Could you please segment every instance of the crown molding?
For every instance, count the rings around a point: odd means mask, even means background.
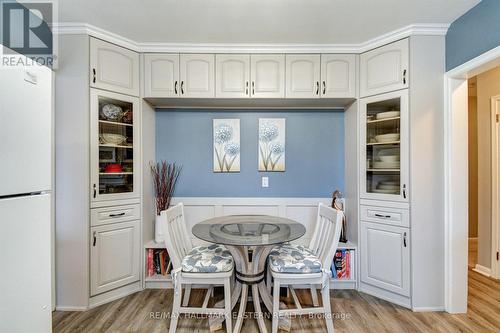
[[[144,43],[135,41],[114,33],[86,23],[58,23],[55,30],[58,35],[89,35],[121,46],[138,52],[163,53],[353,53],[355,54],[362,53],[409,36],[419,35],[438,36],[445,36],[450,24],[413,24],[387,33],[362,43],[346,44],[303,44],[299,43],[291,44],[282,44],[278,43],[268,44],[238,43],[165,43],[161,42],[153,43]]]

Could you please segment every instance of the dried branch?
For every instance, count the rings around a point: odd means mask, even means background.
[[[178,177],[182,168],[174,163],[169,163],[165,161],[162,161],[155,164],[151,163],[150,166],[152,175],[155,194],[156,208],[156,214],[160,215],[161,211],[168,209],[170,205],[171,200]]]

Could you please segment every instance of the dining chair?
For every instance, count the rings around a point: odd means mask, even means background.
[[[169,333],[175,333],[178,320],[180,314],[202,314],[214,316],[224,316],[226,324],[226,332],[231,333],[232,329],[231,285],[234,263],[230,252],[222,245],[214,244],[206,246],[200,246],[194,247],[186,227],[183,204],[181,203],[161,212],[161,223],[165,239],[165,245],[171,259],[173,267],[171,274],[174,288],[174,298]],[[192,284],[209,286],[201,307],[189,307],[189,298]],[[224,308],[208,308],[207,306],[214,286],[224,285]],[[186,285],[183,301],[182,299],[182,285]]]
[[[308,247],[299,245],[285,244],[275,247],[270,253],[268,259],[269,264],[268,271],[274,280],[273,289],[273,308],[272,333],[278,333],[278,324],[280,316],[286,317],[300,315],[324,314],[328,333],[333,333],[334,329],[331,311],[329,287],[332,274],[330,269],[339,241],[343,212],[323,205],[319,204],[316,224],[312,238]],[[294,285],[310,285],[313,301],[313,307],[303,308],[293,288]],[[296,309],[279,309],[280,287],[288,287],[296,306]],[[319,306],[317,299],[316,285],[321,285],[322,306]]]

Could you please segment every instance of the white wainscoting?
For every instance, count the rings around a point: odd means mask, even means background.
[[[331,205],[331,198],[237,198],[215,197],[174,197],[171,204],[183,203],[185,207],[185,213],[186,221],[189,231],[197,223],[206,219],[220,216],[238,214],[260,214],[271,215],[289,218],[302,223],[306,228],[306,234],[301,238],[296,241],[296,243],[308,245],[315,225],[317,213],[317,207],[320,202],[326,205]],[[194,244],[198,245],[203,242],[191,235]]]

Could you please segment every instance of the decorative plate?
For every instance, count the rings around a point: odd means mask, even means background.
[[[101,112],[101,116],[106,119],[112,121],[120,121],[123,116],[123,112],[122,108],[116,105],[112,104],[107,104],[102,107]]]

